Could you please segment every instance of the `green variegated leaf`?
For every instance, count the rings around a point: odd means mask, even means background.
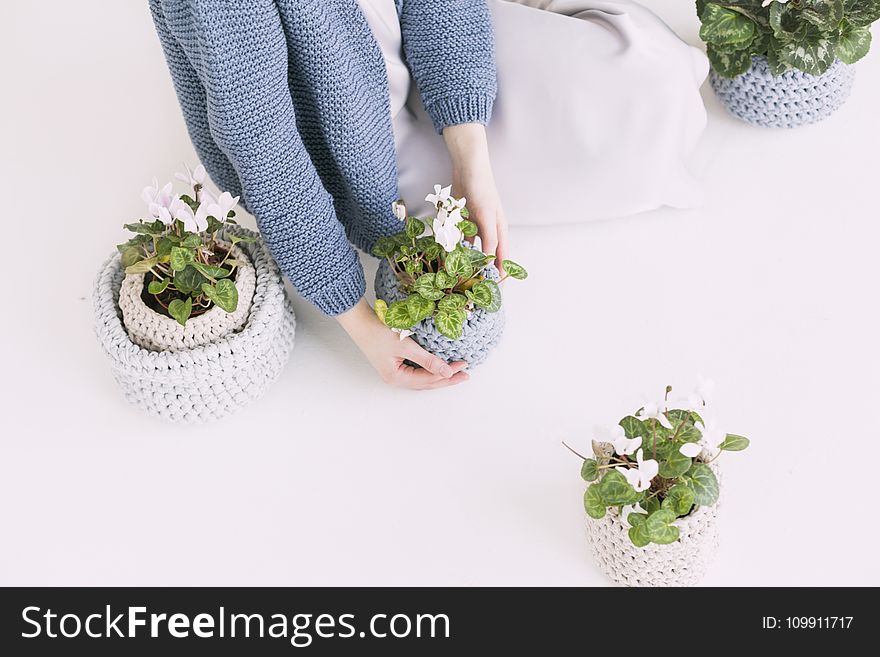
[[[387,314],[388,304],[382,299],[377,299],[374,305],[374,311],[379,319],[382,323],[387,325],[385,320],[386,312]]]
[[[462,232],[465,237],[472,237],[478,234],[478,229],[477,224],[466,219],[458,223],[458,227]]]
[[[584,480],[590,482],[595,481],[599,477],[597,460],[592,459],[585,459],[581,469],[581,475]]]
[[[489,287],[483,283],[476,283],[471,289],[466,291],[466,296],[477,306],[481,308],[485,308],[492,305],[493,297],[492,293]]]
[[[735,434],[726,434],[725,440],[719,445],[719,448],[726,451],[741,451],[747,448],[750,443],[749,439]]]
[[[458,278],[468,278],[473,276],[475,270],[470,263],[468,255],[462,249],[458,249],[447,254],[444,263],[444,268],[447,273]]]
[[[661,508],[661,503],[657,496],[648,497],[640,503],[641,505],[649,514]]]
[[[713,69],[721,76],[725,78],[734,78],[745,73],[751,68],[752,61],[749,49],[735,51],[731,53],[720,52],[715,47],[711,45],[707,47],[707,53]]]
[[[646,528],[646,522],[632,527],[628,531],[628,536],[635,547],[641,548],[647,546],[651,541]]]
[[[630,439],[637,437],[649,437],[651,433],[649,428],[640,420],[633,416],[626,416],[618,423],[624,430],[626,437]]]
[[[700,37],[709,44],[722,46],[741,43],[744,48],[754,39],[757,29],[756,24],[751,20],[742,14],[720,6],[714,3],[707,3],[701,15],[702,25],[700,32]]]
[[[489,292],[491,298],[488,304],[479,306],[489,313],[494,313],[499,311],[502,306],[502,293],[499,285],[493,280],[487,279],[473,286],[471,290],[472,292],[477,288],[483,288]]]
[[[502,267],[505,273],[512,278],[519,280],[523,280],[528,277],[528,273],[522,266],[511,260],[505,259],[502,264]]]
[[[143,250],[137,247],[132,246],[124,249],[121,253],[121,261],[122,267],[126,270],[144,258]]]
[[[231,274],[231,270],[222,267],[207,265],[197,261],[191,263],[193,267],[203,275],[208,278],[218,279],[227,277]]]
[[[391,328],[402,330],[406,330],[410,329],[417,323],[412,318],[407,300],[401,300],[393,303],[388,307],[385,313],[385,324]]]
[[[227,313],[231,313],[236,310],[238,302],[238,292],[234,283],[228,279],[222,279],[213,284],[207,283],[202,284],[202,292],[214,303]]]
[[[595,484],[588,487],[584,494],[584,507],[587,513],[591,518],[600,519],[604,517],[606,513],[607,506],[604,501],[598,485]]]
[[[463,330],[463,325],[467,318],[466,311],[459,309],[439,309],[434,316],[434,323],[438,331],[446,337],[452,340],[457,340],[461,338]]]
[[[372,255],[379,258],[389,258],[393,256],[398,246],[395,240],[390,237],[382,237],[377,240],[372,249]]]
[[[438,309],[442,310],[455,311],[465,308],[468,300],[466,296],[458,293],[446,294],[442,299],[440,299],[437,305]]]
[[[840,38],[837,45],[836,53],[839,59],[846,64],[854,64],[865,56],[869,52],[872,41],[872,32],[866,27],[856,27],[850,22],[845,20],[841,27]]]
[[[425,230],[425,224],[419,219],[414,217],[410,217],[406,220],[405,233],[409,239],[414,239],[420,236]]]
[[[194,262],[195,258],[195,253],[192,249],[176,246],[172,248],[170,256],[171,257],[170,262],[171,267],[175,272],[184,270],[188,265]]]
[[[180,241],[180,246],[194,249],[200,247],[202,243],[202,240],[200,236],[195,234],[188,234]]]
[[[626,521],[633,527],[638,526],[644,524],[647,519],[649,514],[632,512],[627,515]]]
[[[675,542],[679,537],[679,529],[671,524],[676,518],[675,514],[669,509],[661,509],[651,513],[643,525],[645,531],[651,542],[663,545]]]
[[[609,505],[615,506],[620,505],[633,504],[641,499],[641,495],[632,488],[623,475],[615,470],[608,470],[599,483],[600,491],[605,502]]]
[[[846,18],[853,26],[860,27],[867,27],[880,19],[880,0],[845,0],[845,14]]]
[[[799,17],[815,26],[824,32],[829,32],[837,29],[838,26],[843,18],[844,10],[844,0],[799,0],[800,4]]]
[[[719,490],[717,479],[709,466],[703,463],[695,462],[683,478],[685,482],[694,492],[694,503],[700,506],[710,506],[715,504],[718,500]]]
[[[160,221],[157,220],[152,222],[147,222],[141,221],[136,223],[124,224],[125,229],[135,233],[153,236],[159,236],[166,230],[166,226]]]
[[[159,259],[157,255],[152,257],[144,259],[136,262],[125,269],[125,274],[136,274],[149,272],[151,268],[157,264]]]
[[[413,286],[413,290],[424,298],[433,302],[441,299],[445,296],[445,292],[437,286],[437,275],[434,273],[424,273],[415,282]]]
[[[188,266],[183,270],[175,273],[173,279],[174,286],[180,293],[191,295],[196,295],[201,292],[202,284],[208,280],[192,266]]]
[[[170,316],[184,327],[191,314],[192,308],[192,298],[187,296],[185,300],[175,299],[170,302],[168,308],[168,312]]]
[[[817,33],[813,27],[806,38],[802,40],[783,43],[778,50],[778,58],[792,67],[812,75],[821,75],[827,71],[835,61],[836,40]]]
[[[695,495],[692,489],[684,484],[676,484],[667,491],[661,507],[672,511],[677,516],[684,516],[689,513],[694,503]]]
[[[156,295],[160,294],[167,289],[170,283],[170,279],[166,279],[158,280],[151,281],[148,286],[148,292],[151,294]]]
[[[426,298],[419,294],[413,294],[408,297],[407,302],[410,317],[414,323],[420,322],[432,316],[435,309],[435,302]]]
[[[448,289],[454,286],[458,281],[457,277],[442,270],[436,273],[435,282],[437,287],[442,290]]]
[[[657,455],[663,459],[660,463],[659,472],[660,476],[667,479],[674,479],[679,477],[686,473],[692,466],[692,458],[682,455],[679,449],[670,443],[667,453],[662,456]]]

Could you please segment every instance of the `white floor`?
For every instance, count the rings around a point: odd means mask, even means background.
[[[785,133],[754,129],[727,117],[707,89],[711,123],[694,163],[707,188],[707,205],[695,212],[669,211],[569,228],[512,231],[516,257],[533,272],[529,282],[507,286],[508,330],[501,348],[467,385],[427,395],[384,387],[335,323],[297,299],[297,349],[282,378],[263,400],[224,423],[195,429],[169,426],[125,406],[91,331],[90,287],[97,265],[123,236],[120,225],[140,213],[139,190],[149,178],[193,159],[145,3],[4,3],[0,21],[14,28],[0,44],[4,98],[0,111],[4,223],[0,478],[0,584],[161,585],[605,585],[586,548],[578,460],[559,444],[564,439],[586,450],[592,425],[615,420],[668,383],[687,389],[702,372],[718,382],[718,417],[725,428],[752,437],[751,451],[726,456],[721,553],[704,583],[718,585],[880,584],[874,455],[880,382],[877,245],[880,240],[878,183],[880,52],[860,64],[856,92],[842,112],[818,126]],[[651,1],[683,38],[696,43],[697,24],[690,2]],[[439,423],[451,405],[461,409],[457,424]],[[416,427],[435,426],[403,435],[391,423]]]

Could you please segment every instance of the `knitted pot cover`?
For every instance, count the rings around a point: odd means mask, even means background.
[[[732,79],[722,77],[713,70],[710,75],[711,84],[722,103],[733,115],[751,124],[766,127],[791,128],[814,123],[826,118],[843,105],[850,95],[854,82],[855,68],[838,60],[822,76],[815,76],[796,70],[789,71],[778,77],[772,76],[766,57],[754,57],[751,69],[744,74]]]
[[[294,343],[295,315],[285,291],[281,274],[262,241],[242,246],[255,268],[256,285],[247,322],[241,330],[209,344],[182,351],[151,351],[132,342],[125,329],[119,304],[119,292],[125,276],[118,253],[111,256],[103,265],[97,277],[93,294],[96,334],[110,361],[113,374],[128,401],[150,413],[172,421],[206,421],[224,417],[259,397],[280,374],[290,355]],[[253,236],[249,231],[239,227],[226,229]]]
[[[719,503],[709,507],[697,507],[689,516],[675,520],[680,532],[680,537],[676,542],[666,545],[650,544],[642,548],[634,546],[628,536],[629,526],[620,515],[617,508],[610,508],[604,518],[597,520],[587,517],[587,537],[596,562],[602,571],[618,585],[637,587],[672,587],[693,586],[703,577],[719,546],[717,519]],[[718,470],[712,465],[713,470],[718,477]]]
[[[413,339],[425,349],[448,362],[463,360],[472,368],[483,362],[500,340],[504,329],[505,319],[503,309],[495,313],[488,313],[478,308],[470,314],[463,327],[462,337],[457,340],[451,340],[440,333],[434,325],[433,319],[425,320],[413,328]],[[388,262],[383,260],[378,269],[375,281],[376,296],[390,304],[407,297],[400,289],[398,280]],[[485,277],[495,280],[500,280],[499,271],[491,264],[484,272]]]
[[[228,313],[216,305],[201,315],[190,318],[183,327],[174,319],[151,309],[142,300],[145,274],[128,274],[123,280],[119,296],[119,302],[124,324],[132,341],[142,347],[158,351],[180,351],[212,343],[242,328],[248,319],[256,283],[256,273],[249,259],[238,246],[224,245],[227,249],[231,247],[231,255],[241,263],[236,269],[234,281],[239,295],[239,302],[235,312]]]

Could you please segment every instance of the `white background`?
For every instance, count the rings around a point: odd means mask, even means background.
[[[529,282],[507,286],[508,330],[502,346],[465,386],[426,395],[386,388],[335,323],[297,298],[297,348],[281,379],[262,400],[225,422],[198,428],[171,427],[126,406],[92,333],[91,284],[99,264],[125,235],[120,224],[141,216],[140,190],[153,175],[168,176],[193,155],[144,1],[2,2],[0,140],[3,205],[2,446],[0,461],[0,584],[102,585],[395,585],[601,585],[607,582],[592,562],[585,540],[579,461],[559,444],[564,439],[586,450],[593,424],[613,422],[670,383],[685,390],[704,372],[718,382],[717,414],[722,428],[752,437],[750,451],[726,455],[721,551],[705,584],[879,585],[876,458],[880,389],[877,292],[880,53],[860,63],[855,93],[842,112],[819,126],[788,132],[753,129],[726,116],[707,87],[710,124],[693,166],[706,185],[708,202],[696,212],[667,211],[567,228],[513,229],[514,256],[533,272]],[[648,2],[688,41],[698,43],[692,3],[681,0]]]

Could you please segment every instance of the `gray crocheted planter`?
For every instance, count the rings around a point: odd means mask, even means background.
[[[96,335],[110,362],[113,374],[128,401],[151,414],[176,422],[208,421],[224,417],[260,397],[279,376],[294,346],[295,316],[285,290],[281,274],[262,241],[241,246],[253,263],[256,274],[256,285],[248,318],[241,330],[209,344],[181,351],[151,351],[132,342],[125,329],[119,304],[119,294],[125,274],[118,253],[111,256],[103,265],[97,277],[93,294]],[[236,232],[253,235],[250,231],[235,227]]]
[[[505,324],[504,309],[494,313],[488,313],[480,309],[475,309],[469,316],[463,327],[462,337],[458,340],[451,340],[437,331],[432,319],[425,320],[413,328],[412,338],[425,349],[448,362],[466,361],[471,369],[484,361],[492,350],[500,341]],[[375,281],[376,296],[390,304],[407,296],[400,290],[398,280],[387,261],[382,261],[378,269]],[[486,277],[495,280],[500,280],[498,270],[490,265],[484,272]]]
[[[587,538],[597,565],[615,584],[633,587],[673,587],[692,586],[700,581],[716,555],[719,545],[719,535],[717,521],[720,502],[710,507],[696,507],[691,514],[674,522],[680,532],[680,537],[676,542],[666,545],[650,544],[641,548],[634,546],[628,536],[629,525],[623,519],[616,508],[610,508],[604,518],[597,520],[587,517]],[[713,463],[711,469],[719,478],[719,471]]]
[[[722,77],[713,70],[710,75],[711,84],[721,102],[731,114],[751,124],[765,127],[792,128],[817,122],[826,118],[842,106],[850,95],[854,83],[855,67],[836,61],[824,75],[816,76],[794,70],[777,77],[772,76],[766,57],[755,57],[750,70],[744,74],[732,79]]]

